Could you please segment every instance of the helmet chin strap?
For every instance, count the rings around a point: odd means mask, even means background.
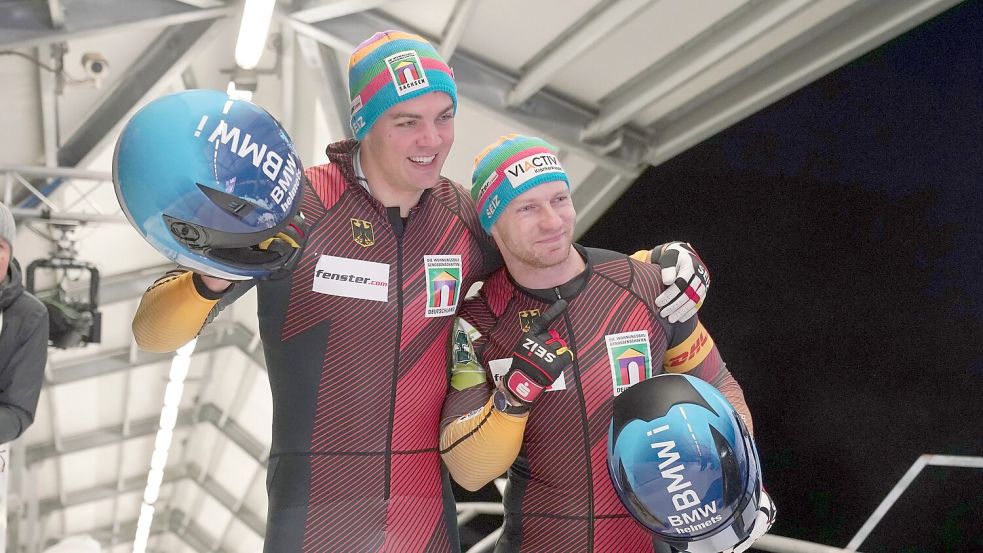
[[[286,227],[269,243],[268,249],[285,260],[280,268],[270,274],[267,278],[273,280],[282,278],[291,272],[300,261],[306,241],[308,226],[302,212],[298,210]]]

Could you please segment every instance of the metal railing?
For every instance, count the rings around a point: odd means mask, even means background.
[[[791,538],[767,534],[755,541],[752,550],[765,551],[776,553],[847,553],[849,550]],[[462,502],[457,504],[458,521],[459,526],[466,524],[479,515],[504,515],[504,505],[500,502]],[[467,549],[466,553],[485,553],[493,550],[495,545],[503,530],[501,526]],[[498,478],[494,483],[500,494],[504,494],[505,478]]]
[[[917,459],[880,504],[857,533],[846,546],[846,551],[855,551],[866,539],[907,488],[911,485],[920,472],[927,466],[945,466],[952,467],[983,468],[983,457],[971,456],[960,456],[929,454],[923,454]]]

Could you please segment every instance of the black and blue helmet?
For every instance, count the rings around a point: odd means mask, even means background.
[[[704,553],[730,550],[747,539],[754,523],[762,493],[760,465],[755,445],[742,419],[719,391],[707,382],[687,375],[663,374],[635,384],[615,398],[608,445],[608,468],[616,492],[629,513],[661,540],[681,551]]]
[[[253,103],[210,90],[189,90],[157,98],[139,110],[127,123],[118,141],[113,162],[113,176],[117,198],[128,220],[155,249],[176,263],[208,275],[234,280],[271,277],[293,264],[298,257],[306,233],[299,209],[305,173],[290,138],[273,116]],[[279,234],[289,239],[273,241],[272,247],[260,248],[256,246]]]

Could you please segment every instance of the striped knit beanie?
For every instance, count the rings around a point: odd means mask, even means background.
[[[455,111],[457,106],[457,90],[452,71],[430,43],[418,35],[391,30],[377,33],[357,47],[351,56],[349,64],[349,87],[351,103],[351,128],[357,140],[362,140],[377,120],[386,110],[399,103],[437,90],[448,94],[453,102]]]
[[[554,181],[563,181],[570,187],[568,176],[560,165],[555,147],[539,138],[510,134],[500,138],[486,148],[475,158],[472,179],[471,195],[475,202],[481,224],[485,231],[490,234],[491,229],[509,202],[535,186]]]

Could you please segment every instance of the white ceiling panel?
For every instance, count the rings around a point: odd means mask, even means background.
[[[550,84],[556,90],[590,104],[597,104],[606,96],[647,68],[665,58],[699,34],[704,33],[734,12],[746,6],[752,0],[660,0],[626,21],[622,27],[580,55],[575,61],[558,72]],[[626,57],[632,61],[626,63],[619,57]]]
[[[426,2],[399,0],[394,0],[380,5],[379,9],[403,21],[412,28],[418,29],[432,36],[441,36],[457,0],[430,0]],[[390,29],[378,29],[381,31]]]
[[[461,44],[462,48],[490,62],[513,71],[518,71],[524,66],[535,61],[535,56],[541,52],[555,39],[598,5],[606,3],[595,0],[581,0],[538,2],[515,0],[503,0],[491,2],[478,2]]]
[[[246,496],[253,486],[262,481],[254,477],[256,470],[264,467],[234,443],[226,440],[226,444],[216,456],[216,462],[213,474],[214,480],[225,490],[238,499]]]
[[[192,515],[196,521],[200,521],[204,527],[208,529],[209,532],[214,538],[216,529],[224,528],[229,522],[232,517],[231,512],[210,496],[204,494],[199,510]]]

